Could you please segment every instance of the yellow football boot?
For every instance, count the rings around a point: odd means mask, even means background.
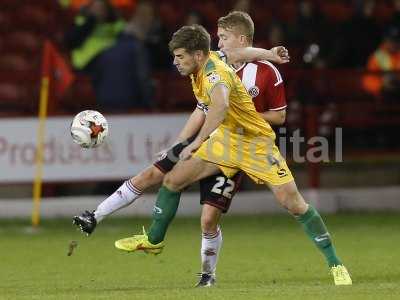
[[[143,234],[141,235],[135,235],[132,237],[121,239],[116,241],[115,243],[115,247],[120,250],[122,250],[128,252],[132,252],[140,250],[144,251],[146,253],[156,254],[160,254],[162,251],[164,246],[164,242],[163,241],[157,244],[153,244],[148,240],[148,236],[143,227]]]
[[[336,265],[338,266],[331,267],[331,271],[334,278],[334,281],[335,285],[352,285],[352,280],[345,266],[341,265]]]

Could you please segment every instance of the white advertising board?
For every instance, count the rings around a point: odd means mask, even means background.
[[[150,115],[123,115],[106,117],[109,123],[110,131],[107,142],[96,149],[84,149],[73,143],[69,129],[72,117],[55,117],[47,119],[44,155],[44,169],[43,178],[44,182],[121,179],[130,177],[153,162],[155,153],[171,145],[187,119],[187,114],[154,114]],[[17,183],[30,182],[34,179],[35,167],[35,159],[38,122],[36,118],[1,118],[0,123],[0,183]]]

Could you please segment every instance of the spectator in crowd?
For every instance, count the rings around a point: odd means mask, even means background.
[[[303,54],[303,61],[305,66],[324,66],[326,62],[324,62],[326,53],[329,49],[329,35],[330,29],[323,17],[318,5],[314,2],[310,0],[303,0],[298,3],[298,8],[294,23],[289,27],[288,34],[289,44]]]
[[[72,63],[75,69],[82,70],[100,53],[114,44],[118,35],[124,29],[124,22],[117,14],[111,5],[107,0],[92,0],[87,6],[83,6],[78,14],[75,18],[73,27],[65,33],[65,42],[67,47],[72,50],[71,55]]]
[[[133,19],[130,21],[140,26],[138,28],[147,28],[143,41],[150,58],[151,67],[152,71],[156,71],[168,69],[172,68],[171,57],[168,47],[169,33],[165,26],[161,23],[161,19],[159,16],[153,1],[142,1],[141,6],[141,11],[140,15],[134,13]]]
[[[76,18],[74,26],[66,35],[66,44],[72,51],[72,60],[74,68],[87,74],[91,77],[99,109],[110,111],[120,111],[133,108],[148,108],[152,106],[152,90],[148,57],[144,42],[151,25],[152,13],[149,8],[150,4],[146,1],[137,2],[136,10],[127,24],[119,18],[110,4],[107,0],[95,0],[90,2],[88,6],[84,7]]]
[[[363,85],[366,91],[375,96],[381,96],[385,99],[390,100],[394,100],[400,98],[400,78],[399,74],[400,70],[400,27],[390,27],[384,37],[383,41],[379,47],[370,57],[367,64],[367,70],[371,72],[383,72],[380,74],[376,74],[372,73],[367,75],[363,78]]]
[[[335,44],[332,48],[331,63],[332,66],[347,68],[353,68],[362,67],[366,64],[368,57],[378,46],[381,38],[381,30],[374,17],[374,12],[376,5],[375,0],[364,0],[354,4],[354,13],[349,21],[343,23],[340,30],[336,34]]]
[[[313,43],[321,39],[322,34],[321,31],[325,26],[321,13],[317,5],[313,1],[307,0],[303,0],[299,2],[297,9],[297,13],[294,22],[290,28],[290,38],[294,44],[299,46],[306,45]]]

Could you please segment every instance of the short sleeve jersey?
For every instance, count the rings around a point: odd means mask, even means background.
[[[252,136],[263,135],[275,140],[275,134],[269,124],[257,113],[251,97],[240,79],[236,74],[234,70],[229,67],[223,60],[223,55],[219,52],[211,51],[208,59],[200,71],[196,75],[192,74],[191,77],[193,92],[198,102],[197,107],[206,112],[211,102],[210,96],[214,88],[218,85],[225,85],[229,90],[229,105],[226,116],[220,127],[224,127],[232,132],[241,132],[245,135],[250,135]]]
[[[253,100],[255,107],[258,112],[264,112],[269,110],[276,111],[284,109],[287,107],[285,94],[284,83],[281,75],[278,69],[271,63],[267,61],[257,61],[243,64],[242,66],[235,70],[237,74],[243,83]]]

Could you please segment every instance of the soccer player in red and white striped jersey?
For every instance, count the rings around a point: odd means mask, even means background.
[[[286,104],[285,91],[282,76],[276,67],[270,62],[261,60],[257,61],[236,64],[230,66],[234,69],[252,98],[256,109],[269,124],[274,125],[281,125],[285,122],[286,110]],[[215,274],[218,257],[222,243],[222,231],[218,224],[223,211],[211,203],[205,202],[203,205],[201,219],[202,236],[201,253],[202,268],[201,272],[202,276],[198,285],[203,286],[211,285],[215,278]],[[217,52],[222,60],[226,61],[226,53],[233,49],[252,46],[252,38],[247,37],[241,33],[244,19],[251,17],[241,12],[232,12],[240,24],[232,27],[228,30],[218,25],[218,48],[221,50]]]
[[[265,121],[272,125],[280,125],[284,123],[286,114],[286,103],[284,86],[282,76],[276,67],[270,62],[261,60],[248,63],[239,63],[232,66],[246,88],[248,92],[252,97],[256,109],[261,115]],[[222,232],[218,224],[221,216],[221,210],[204,202],[201,216],[202,238],[201,256],[202,262],[202,278],[198,285],[201,286],[209,286],[213,284],[215,280],[215,273],[218,256],[222,243]],[[231,49],[251,47],[253,42],[254,26],[253,22],[248,14],[243,12],[235,11],[218,20],[218,30],[217,34],[219,39],[218,45],[220,58],[226,62],[226,53]],[[316,228],[320,228],[323,238],[329,237],[325,244],[321,246],[319,238],[313,239],[315,244],[321,251],[324,255],[331,269],[334,279],[336,285],[347,285],[351,284],[351,279],[346,269],[336,255],[335,250],[325,226],[319,214],[315,219],[316,224]]]

